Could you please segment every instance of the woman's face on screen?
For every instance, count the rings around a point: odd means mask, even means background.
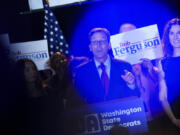
[[[180,25],[176,24],[178,25],[172,25],[169,32],[169,40],[171,44],[173,47],[174,48],[180,48]]]

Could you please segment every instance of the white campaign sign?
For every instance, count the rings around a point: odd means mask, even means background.
[[[156,23],[155,25],[151,25],[146,27],[141,28],[115,35],[112,35],[111,38],[111,43],[113,54],[115,58],[127,61],[131,63],[131,64],[135,64],[139,63],[141,58],[147,58],[151,60],[154,59],[163,57],[162,47],[158,30]]]
[[[31,41],[27,42],[15,43],[10,44],[10,56],[17,61],[18,60],[24,58],[29,58],[33,60],[37,66],[38,68],[38,70],[43,70],[48,68],[47,63],[48,59],[49,61],[49,56],[48,49],[47,40],[40,40],[36,41]]]

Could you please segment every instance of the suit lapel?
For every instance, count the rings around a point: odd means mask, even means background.
[[[116,76],[116,73],[115,69],[116,71],[113,60],[111,59],[110,72],[110,78],[109,91],[110,94],[112,86],[115,76]]]

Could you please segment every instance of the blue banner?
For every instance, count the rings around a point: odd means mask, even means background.
[[[79,135],[104,135],[108,134],[114,123],[119,123],[119,125],[124,127],[128,129],[128,131],[132,134],[136,133],[140,133],[148,131],[145,113],[144,107],[142,99],[138,98],[134,99],[118,100],[115,101],[107,102],[88,106],[88,107],[81,109],[73,111],[71,115],[71,123],[73,123],[76,125],[72,125],[77,128],[76,133],[77,131]]]

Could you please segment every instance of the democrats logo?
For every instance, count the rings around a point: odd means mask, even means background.
[[[98,116],[98,114],[90,114],[88,115],[83,116],[85,117],[79,118],[78,119],[78,129],[79,135],[89,134],[100,133],[101,131],[100,122]]]

